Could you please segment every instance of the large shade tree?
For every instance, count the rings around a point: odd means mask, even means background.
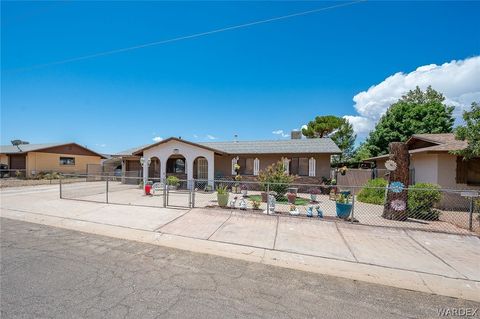
[[[462,150],[456,151],[454,153],[463,157],[468,160],[469,159],[477,157],[480,157],[480,104],[477,102],[473,102],[470,111],[464,111],[463,117],[465,124],[457,127],[456,132],[456,139],[463,140],[468,142],[467,148]]]
[[[392,142],[405,142],[412,134],[431,133],[448,133],[452,132],[454,121],[452,114],[454,107],[446,105],[444,102],[445,98],[441,93],[436,91],[429,86],[426,91],[422,91],[419,87],[410,91],[392,105],[380,119],[375,128],[369,135],[364,146],[372,156],[376,156],[383,155],[388,153],[388,145]]]
[[[326,137],[334,131],[338,129],[345,121],[340,117],[335,116],[331,115],[325,116],[318,116],[312,121],[307,124],[307,127],[302,129],[302,133],[305,137],[310,138],[319,138]]]
[[[334,142],[335,142],[342,152],[342,154],[334,157],[334,161],[338,162],[342,162],[351,158],[353,154],[354,148],[354,144],[356,139],[356,135],[354,132],[352,124],[346,119],[342,119],[342,125],[335,131],[330,136]]]
[[[346,119],[332,115],[328,115],[326,116],[317,116],[314,120],[309,122],[306,128],[302,129],[302,134],[308,138],[319,138],[330,137],[335,142],[342,152],[342,154],[335,157],[334,162],[340,162],[350,158],[352,156],[356,137],[351,123]]]

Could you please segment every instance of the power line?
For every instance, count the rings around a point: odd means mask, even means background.
[[[290,18],[311,14],[336,8],[348,6],[367,1],[368,0],[359,0],[351,2],[325,7],[310,10],[291,14],[267,19],[255,21],[208,31],[204,32],[187,35],[169,39],[151,42],[133,46],[100,52],[96,53],[48,63],[35,65],[28,67],[11,70],[13,71],[23,71],[50,66],[62,64],[99,57],[133,50],[154,46],[200,37],[222,32],[243,28]]]

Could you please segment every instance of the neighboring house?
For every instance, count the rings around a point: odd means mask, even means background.
[[[173,175],[185,180],[200,179],[209,180],[231,178],[236,174],[234,168],[237,163],[240,167],[239,174],[243,176],[242,180],[256,180],[260,171],[280,160],[284,159],[287,173],[298,176],[296,181],[317,183],[321,182],[322,177],[330,178],[330,159],[332,155],[341,153],[336,144],[330,138],[302,139],[300,133],[292,132],[292,139],[286,140],[211,142],[196,143],[181,139],[172,137],[153,144],[125,151],[116,155],[121,160],[124,176],[143,176],[145,180],[149,178],[164,178]],[[142,157],[145,163],[151,162],[149,166],[145,164],[143,168],[140,161]]]
[[[40,172],[48,172],[52,171],[66,173],[76,173],[85,174],[87,171],[87,165],[93,164],[100,165],[101,160],[106,157],[76,143],[54,143],[50,144],[21,144],[17,146],[11,145],[4,145],[0,146],[0,163],[8,165],[8,169],[14,171],[25,172],[27,177],[31,177]]]
[[[442,134],[415,134],[406,142],[410,153],[410,167],[414,172],[414,183],[423,182],[437,184],[444,188],[459,189],[476,188],[480,188],[480,158],[475,158],[465,162],[462,157],[451,154],[450,151],[461,150],[467,147],[467,142],[456,140],[453,133],[446,133]],[[378,169],[385,169],[385,161],[389,158],[389,154],[370,158],[364,161],[375,162]]]

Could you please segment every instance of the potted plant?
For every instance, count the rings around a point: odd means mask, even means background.
[[[310,197],[312,202],[316,202],[317,200],[317,195],[319,195],[321,193],[319,189],[315,188],[311,188],[313,189],[310,189]]]
[[[296,207],[295,205],[290,205],[289,215],[290,213],[290,215],[294,215],[295,216],[300,214],[300,213]]]
[[[227,187],[228,186],[220,185],[217,188],[217,199],[218,205],[222,207],[226,207],[228,203],[229,195]]]
[[[242,180],[242,176],[238,174],[234,177],[235,183],[233,187],[232,185],[232,192],[236,194],[239,194],[240,192],[240,186],[239,182]]]
[[[349,169],[345,166],[344,166],[340,168],[339,167],[339,171],[341,175],[345,175],[348,170]]]
[[[169,189],[174,190],[179,186],[180,182],[178,178],[179,177],[173,176],[168,176],[167,179],[167,184],[169,188]]]
[[[338,218],[340,218],[345,219],[349,217],[352,209],[351,195],[349,194],[341,193],[337,195],[336,200],[336,214]]]
[[[241,189],[241,190],[243,197],[246,197],[247,196],[248,188],[246,184],[242,184]]]
[[[291,204],[295,204],[296,198],[297,197],[295,193],[287,193],[287,198],[289,203]]]

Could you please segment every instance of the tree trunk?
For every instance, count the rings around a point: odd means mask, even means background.
[[[393,182],[401,182],[405,188],[399,192],[395,192],[390,188],[388,189],[382,217],[392,220],[398,220],[402,221],[407,219],[408,216],[407,211],[407,206],[408,194],[406,188],[409,184],[409,175],[410,157],[406,143],[398,142],[393,142],[389,144],[390,160],[393,160],[397,166],[396,170],[390,172],[388,181],[389,185]]]

